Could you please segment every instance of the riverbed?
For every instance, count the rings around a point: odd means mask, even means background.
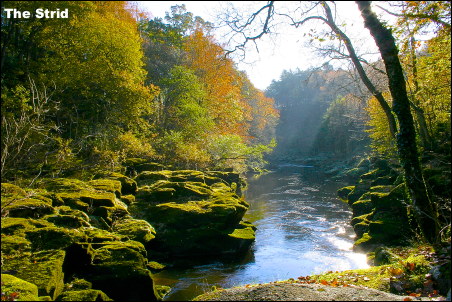
[[[269,173],[258,177],[249,176],[245,198],[251,205],[244,218],[252,222],[257,226],[255,242],[248,253],[239,259],[225,259],[218,261],[201,262],[191,266],[167,269],[153,276],[157,284],[170,286],[173,290],[165,297],[165,301],[188,300],[215,287],[225,288],[254,283],[263,283],[330,271],[364,268],[368,268],[365,255],[352,252],[354,232],[350,224],[351,212],[347,205],[336,197],[337,189],[347,184],[326,180],[316,167],[293,164],[281,164]]]

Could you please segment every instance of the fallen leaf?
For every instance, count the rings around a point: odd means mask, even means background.
[[[412,301],[412,298],[408,297],[405,297],[403,301]]]
[[[320,283],[324,285],[328,285],[328,282],[325,280],[320,280]]]
[[[413,271],[415,268],[415,263],[411,263],[407,262],[407,266],[410,271]]]

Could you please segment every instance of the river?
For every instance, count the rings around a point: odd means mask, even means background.
[[[314,167],[292,164],[281,164],[273,171],[258,178],[249,178],[245,198],[251,204],[244,218],[257,226],[256,239],[248,254],[241,259],[219,261],[182,268],[171,268],[154,275],[155,283],[172,287],[171,292],[165,297],[165,301],[189,300],[215,286],[224,288],[256,283],[264,283],[277,280],[283,280],[328,271],[335,271],[368,267],[365,255],[356,253],[351,250],[353,242],[354,233],[350,224],[351,212],[347,205],[336,197],[336,190],[344,185],[333,181],[326,181]]]

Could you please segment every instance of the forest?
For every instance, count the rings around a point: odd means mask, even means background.
[[[1,46],[1,233],[2,301],[104,301],[115,300],[150,301],[168,299],[174,283],[160,282],[156,275],[168,269],[194,266],[191,262],[242,259],[253,249],[261,225],[249,217],[253,204],[245,193],[259,177],[269,177],[284,164],[315,168],[322,183],[334,182],[337,199],[351,210],[348,225],[353,233],[352,251],[366,254],[370,267],[362,285],[399,295],[450,298],[451,124],[450,1],[391,1],[381,10],[395,19],[394,24],[382,23],[372,10],[380,2],[357,1],[370,40],[378,46],[380,59],[369,61],[360,56],[342,24],[336,24],[335,1],[308,1],[290,15],[275,1],[262,2],[258,9],[241,14],[226,10],[219,20],[240,39],[232,46],[218,41],[214,33],[218,26],[188,11],[184,4],[171,6],[163,18],[153,17],[128,1],[2,1]],[[291,26],[302,28],[311,21],[320,22],[326,29],[308,33],[311,47],[325,60],[321,66],[285,70],[264,90],[257,89],[245,71],[239,69],[234,56],[273,31],[272,22],[282,15]],[[328,274],[300,277],[293,282],[348,287],[333,268]],[[68,10],[70,17],[19,18],[7,12],[8,7],[24,12]],[[219,289],[196,299],[218,299]],[[349,62],[337,68],[333,61]]]

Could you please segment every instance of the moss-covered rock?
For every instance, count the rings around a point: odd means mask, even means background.
[[[22,236],[12,235],[1,234],[1,249],[2,253],[9,255],[18,254],[31,251],[31,242]]]
[[[48,191],[53,192],[78,192],[86,190],[93,190],[92,186],[91,186],[85,182],[78,179],[72,178],[51,178],[47,179],[42,179],[39,185],[44,188]]]
[[[157,163],[148,161],[148,160],[140,158],[127,158],[123,163],[123,164],[126,168],[126,175],[133,176],[137,174],[138,173],[145,171],[156,171],[165,170],[169,168],[159,163]]]
[[[112,299],[108,297],[105,293],[99,290],[91,289],[85,289],[83,290],[75,290],[64,292],[58,299],[58,301],[113,301]]]
[[[81,290],[92,289],[92,283],[84,279],[75,278],[70,282],[65,284],[64,291]]]
[[[8,274],[1,274],[2,301],[5,296],[6,300],[10,300],[6,297],[15,297],[15,300],[20,301],[38,301],[38,287],[34,284]],[[10,301],[15,301],[11,299]]]
[[[249,206],[246,202],[235,193],[233,189],[223,181],[219,180],[209,185],[203,182],[158,180],[154,184],[141,187],[138,192],[136,202],[131,205],[129,209],[133,216],[147,221],[155,227],[158,235],[151,245],[156,250],[166,255],[216,254],[238,252],[254,240],[254,229],[238,225]],[[202,172],[192,173],[188,171],[178,171],[174,174],[170,171],[160,171],[168,174],[168,179],[176,180],[178,176],[182,180],[204,177]]]
[[[126,300],[139,301],[146,300],[151,301],[156,300],[153,288],[153,282],[151,273],[147,268],[146,250],[142,244],[135,241],[130,240],[123,242],[104,242],[97,248],[93,250],[92,265],[85,272],[84,278],[92,283],[93,287],[101,290],[114,300]]]
[[[84,212],[79,210],[73,209],[68,206],[61,206],[55,208],[56,213],[54,214],[45,216],[44,219],[52,223],[57,226],[62,227],[73,229],[76,229],[84,227],[91,227],[90,222],[89,224],[90,219],[88,215]]]
[[[155,230],[148,222],[144,220],[132,219],[123,219],[116,222],[113,227],[113,231],[120,234],[125,236],[132,240],[140,242],[145,245],[150,241],[155,238],[155,234],[156,234]]]
[[[16,272],[15,276],[26,281],[36,285],[40,296],[49,296],[54,300],[62,293],[64,284],[63,279],[64,276],[62,267],[66,253],[64,250],[54,250],[50,251],[42,251],[27,255],[27,254],[18,257],[10,258],[4,262],[2,269]]]
[[[136,199],[134,195],[123,195],[120,200],[125,204],[128,206],[132,204]]]
[[[7,215],[11,217],[34,218],[39,218],[45,215],[52,214],[54,211],[51,200],[49,201],[44,201],[41,199],[30,198],[26,198],[12,199],[2,198],[2,211],[8,213]]]
[[[124,238],[122,235],[115,233],[110,232],[106,230],[95,228],[88,228],[83,230],[89,244],[90,243],[97,244],[107,242],[116,241],[120,241]]]
[[[364,215],[369,213],[373,211],[374,207],[374,205],[371,200],[370,197],[370,193],[367,193],[362,195],[360,199],[355,202],[351,205],[353,212],[353,216],[355,217]]]
[[[120,173],[114,172],[105,172],[107,173],[102,173],[98,174],[94,177],[95,179],[102,178],[115,180],[120,181],[121,185],[121,194],[124,195],[135,194],[137,190],[137,185],[136,181]]]
[[[83,233],[76,230],[72,230],[64,228],[58,227],[43,227],[26,232],[26,237],[32,244],[32,250],[54,250],[63,249],[67,247],[76,242],[85,241],[85,237]]]
[[[1,193],[2,197],[13,197],[11,196],[25,197],[26,195],[26,191],[21,188],[20,187],[13,184],[7,183],[1,183]]]
[[[90,184],[94,189],[114,193],[118,199],[121,195],[122,189],[122,185],[120,181],[119,180],[111,179],[95,179],[88,182],[89,186]]]
[[[158,300],[163,300],[164,296],[169,293],[171,289],[171,287],[162,285],[155,285],[154,291],[155,295],[156,296]]]
[[[208,198],[211,194],[211,189],[206,184],[199,182],[174,182],[161,180],[150,186],[141,187],[138,191],[136,197],[146,201],[156,202],[179,201],[183,202],[191,200],[197,200],[204,199]]]
[[[348,195],[354,190],[355,186],[347,186],[340,188],[337,192],[337,194],[340,199],[345,202],[348,202]]]
[[[9,235],[15,235],[24,236],[26,232],[33,230],[37,228],[50,227],[55,225],[47,221],[40,219],[33,219],[10,217],[1,217],[1,228],[2,234]]]

